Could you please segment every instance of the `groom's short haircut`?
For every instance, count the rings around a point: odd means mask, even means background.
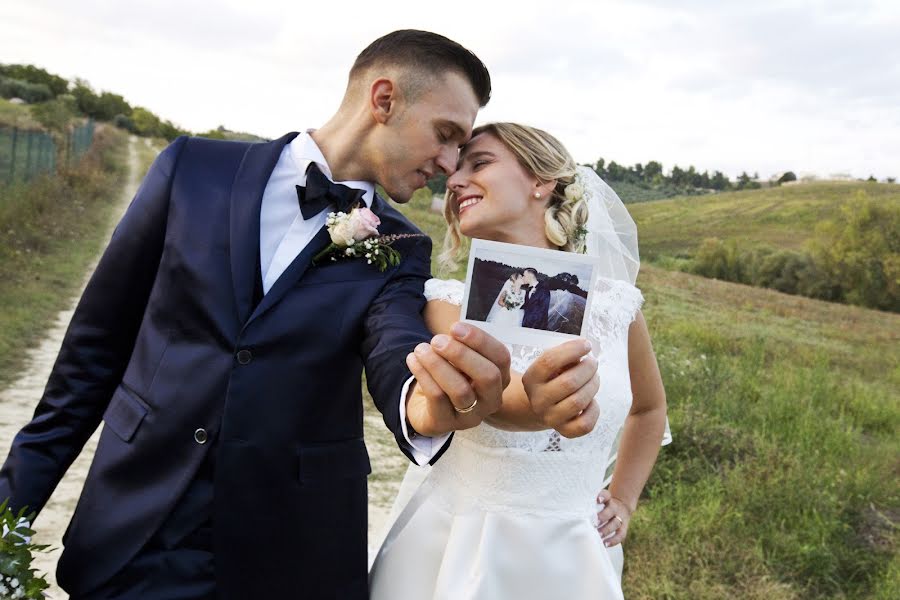
[[[536,278],[538,277],[538,273],[536,269],[532,268],[528,267],[530,268],[526,268],[523,270],[523,274],[526,273],[530,272],[533,273]]]
[[[451,71],[455,71],[461,74],[469,81],[482,108],[487,104],[491,95],[491,81],[487,68],[476,55],[461,45],[441,35],[430,32],[417,30],[397,30],[374,41],[359,54],[350,72],[350,82],[374,66],[395,66],[411,70],[412,89],[407,92],[414,96],[418,87],[415,83]]]

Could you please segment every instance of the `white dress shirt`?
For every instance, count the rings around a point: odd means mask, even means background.
[[[308,219],[304,219],[299,208],[296,185],[305,185],[307,167],[314,161],[326,177],[333,181],[331,171],[322,153],[308,131],[300,134],[285,146],[267,183],[262,199],[260,218],[260,263],[264,294],[268,292],[281,275],[325,224],[329,208]],[[434,438],[422,436],[410,436],[406,423],[406,395],[415,378],[411,377],[404,385],[400,397],[400,417],[403,434],[413,449],[413,457],[419,465],[427,464],[449,439],[449,434]],[[363,201],[370,207],[374,198],[374,183],[365,181],[342,181],[338,183],[364,191]]]

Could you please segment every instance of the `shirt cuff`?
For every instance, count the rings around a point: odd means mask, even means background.
[[[434,437],[424,436],[411,431],[407,424],[406,411],[406,398],[411,385],[415,382],[415,377],[410,377],[405,383],[401,391],[400,400],[400,419],[403,436],[411,446],[413,459],[420,466],[425,466],[434,458],[447,443],[450,437],[449,433]]]

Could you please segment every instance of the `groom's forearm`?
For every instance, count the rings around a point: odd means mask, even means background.
[[[157,158],[113,235],[76,308],[45,390],[32,419],[14,438],[9,456],[0,472],[0,501],[11,495],[14,510],[26,505],[32,510],[40,511],[67,469],[98,425],[130,358],[137,333],[156,274],[164,242],[171,178],[177,158],[184,144],[184,139],[174,143]]]

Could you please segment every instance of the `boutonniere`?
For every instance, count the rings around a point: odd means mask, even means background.
[[[351,209],[349,214],[343,212],[329,213],[326,220],[327,229],[332,242],[313,258],[314,265],[328,257],[333,262],[342,259],[364,258],[369,265],[375,265],[381,272],[400,263],[401,254],[391,246],[396,240],[415,237],[424,237],[423,234],[409,234],[379,235],[378,228],[380,220],[370,209],[363,207]]]

